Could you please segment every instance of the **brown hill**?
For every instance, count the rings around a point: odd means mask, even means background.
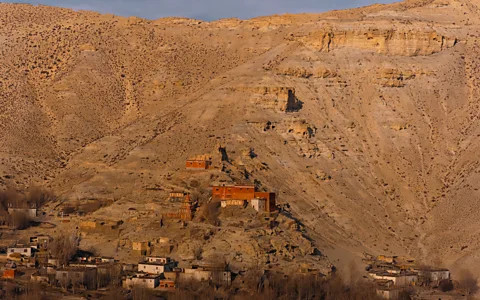
[[[248,20],[227,19],[209,23],[196,20],[171,18],[152,21],[41,6],[0,3],[0,105],[1,184],[21,189],[33,185],[46,186],[69,201],[97,198],[119,200],[94,214],[98,217],[118,217],[126,212],[125,203],[143,205],[166,196],[150,186],[158,186],[165,191],[187,185],[192,175],[183,170],[185,158],[199,154],[217,155],[216,166],[222,169],[217,147],[225,146],[231,163],[223,163],[225,172],[195,175],[206,185],[221,178],[237,182],[255,182],[278,193],[280,204],[288,203],[293,213],[307,228],[318,246],[333,259],[359,256],[364,251],[372,253],[410,254],[425,262],[460,268],[478,263],[478,184],[477,137],[480,133],[478,92],[479,2],[462,0],[427,0],[404,2],[315,15],[308,14],[265,17]],[[246,155],[252,148],[255,155]]]

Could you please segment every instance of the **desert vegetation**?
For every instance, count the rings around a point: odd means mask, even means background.
[[[218,202],[209,202],[204,204],[200,207],[199,214],[199,220],[215,226],[219,226],[220,224],[219,216],[220,212],[220,203]]]
[[[470,270],[466,269],[461,269],[459,273],[458,280],[457,288],[464,291],[464,293],[468,296],[470,296],[474,294],[479,290],[478,281],[478,280]],[[450,286],[444,286],[444,288],[450,288]]]
[[[309,275],[300,275],[287,276],[283,274],[271,273],[266,273],[253,269],[245,273],[240,280],[242,284],[243,288],[239,288],[234,285],[230,288],[226,289],[213,285],[200,284],[197,282],[183,282],[179,290],[174,293],[169,299],[179,300],[190,299],[260,299],[270,300],[279,299],[326,299],[345,300],[354,299],[358,300],[367,299],[378,299],[373,285],[363,281],[358,281],[349,285],[338,275],[334,275],[330,277],[321,277]]]
[[[31,207],[33,206],[39,208],[51,201],[56,199],[52,192],[34,186],[25,191],[18,191],[12,188],[9,188],[4,191],[0,191],[0,208],[6,210],[10,207]]]
[[[11,228],[22,230],[28,228],[32,223],[33,217],[26,212],[25,209],[33,208],[37,210],[49,202],[54,201],[56,198],[52,192],[36,187],[32,187],[26,191],[20,191],[10,188],[4,191],[0,192],[0,217],[3,224]],[[7,211],[13,208],[17,210]]]
[[[54,239],[54,241],[49,245],[49,249],[51,256],[59,260],[60,264],[65,265],[69,262],[72,258],[77,253],[79,240],[73,233],[69,234],[65,233],[62,233]]]
[[[68,215],[76,213],[77,214],[90,214],[95,212],[98,210],[111,204],[111,201],[104,201],[96,199],[90,199],[83,201],[72,201],[64,203],[62,207],[61,206],[61,211],[64,215]]]

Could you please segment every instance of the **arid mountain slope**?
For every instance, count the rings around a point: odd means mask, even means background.
[[[479,39],[479,1],[411,1],[315,15],[293,15],[266,17],[244,21],[232,19],[208,23],[190,19],[162,19],[154,21],[45,7],[0,4],[0,105],[1,184],[17,186],[44,185],[67,199],[126,199],[145,204],[165,195],[147,188],[152,186],[175,187],[170,178],[186,180],[189,175],[183,169],[185,159],[192,155],[210,153],[217,157],[216,165],[229,180],[239,182],[260,182],[263,187],[277,191],[281,204],[290,203],[292,212],[310,231],[320,248],[334,258],[343,257],[345,252],[358,256],[364,251],[375,253],[409,254],[425,261],[458,267],[478,262],[478,188],[479,106],[478,97]],[[226,147],[231,163],[219,162],[219,146]]]

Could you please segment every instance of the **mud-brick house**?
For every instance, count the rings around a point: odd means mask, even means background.
[[[174,191],[169,193],[169,201],[172,202],[178,202],[183,200],[187,193],[183,192]]]
[[[196,156],[186,160],[186,169],[189,170],[205,170],[209,168],[211,164],[211,159],[209,156],[205,155],[199,155],[201,156]]]
[[[23,204],[18,204],[8,203],[8,213],[11,215],[15,213],[22,213],[29,217],[31,219],[32,219],[36,218],[37,214],[37,208],[36,204],[31,204],[27,203]]]
[[[394,286],[404,286],[415,285],[418,281],[418,277],[417,273],[412,272],[404,271],[397,273],[389,272],[381,270],[369,273],[372,278],[385,280],[392,281]]]
[[[194,265],[190,268],[185,268],[179,275],[180,278],[185,280],[206,281],[210,281],[217,284],[225,285],[229,286],[231,283],[231,272],[223,268],[219,268],[208,266],[200,266]]]
[[[252,199],[264,199],[265,201],[265,212],[272,212],[276,210],[276,194],[272,192],[255,192],[254,198]]]
[[[153,289],[157,288],[160,284],[160,278],[162,278],[158,275],[146,275],[144,276],[140,275],[136,275],[134,276],[129,276],[124,279],[122,284],[123,288],[128,289],[132,289],[135,287],[140,287],[149,289]]]
[[[3,271],[3,275],[2,278],[7,279],[15,279],[16,275],[16,270],[14,269],[6,269]]]
[[[97,285],[97,269],[93,268],[61,268],[56,271],[55,279],[59,285],[63,287],[67,287],[71,285],[78,287],[84,288],[90,290],[96,289]]]
[[[147,256],[144,262],[151,263],[161,263],[166,264],[172,262],[171,258],[167,257],[151,256]]]
[[[179,209],[175,212],[163,214],[163,218],[164,217],[168,219],[178,219],[186,221],[191,221],[193,218],[196,205],[197,204],[193,203],[189,194],[185,194],[184,200]]]
[[[167,271],[171,271],[175,267],[175,263],[171,261],[167,263],[158,262],[152,263],[154,262],[149,262],[139,263],[138,266],[138,272],[142,272],[148,274],[156,274],[158,275],[163,273]]]
[[[221,186],[212,186],[212,201],[233,200],[244,200],[249,201],[255,197],[255,187],[247,185],[244,186],[240,185],[225,185]]]
[[[34,252],[34,250],[32,247],[28,246],[14,246],[16,247],[11,247],[7,248],[7,257],[9,258],[15,256],[16,256],[19,254],[22,256],[28,257],[32,257]]]
[[[82,221],[80,224],[80,232],[83,234],[95,234],[114,235],[118,235],[119,231],[119,227],[123,224],[123,221],[105,220],[91,220],[89,221]]]
[[[139,242],[133,242],[132,245],[132,249],[135,254],[142,256],[150,255],[151,251],[151,245],[149,241],[143,241]]]
[[[450,278],[450,273],[448,269],[439,269],[427,268],[423,268],[421,269],[417,269],[413,270],[416,271],[421,282],[422,284],[427,285],[432,284],[437,285],[443,280],[449,280]]]
[[[165,291],[172,291],[176,289],[177,285],[175,281],[176,280],[162,279],[161,278],[158,288]]]
[[[386,299],[390,299],[394,300],[395,299],[399,299],[400,292],[404,290],[403,289],[398,287],[378,287],[377,289],[376,287],[376,292],[377,296]]]
[[[271,192],[256,192],[254,185],[224,185],[220,186],[212,186],[212,200],[222,202],[220,201],[235,200],[242,200],[246,201],[251,204],[252,199],[264,199],[265,204],[263,212],[272,212],[276,210],[276,194]]]
[[[37,249],[41,249],[45,250],[48,249],[48,245],[49,243],[52,239],[48,236],[33,236],[29,238],[29,242],[31,246]]]
[[[392,256],[382,255],[378,255],[376,259],[377,261],[387,263],[392,264],[396,263],[397,256]]]

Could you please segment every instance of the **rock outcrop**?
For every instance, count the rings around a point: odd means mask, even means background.
[[[323,29],[311,32],[304,36],[296,36],[294,33],[290,38],[291,40],[300,41],[309,47],[318,51],[328,52],[343,48],[354,48],[368,50],[387,55],[412,56],[422,56],[431,55],[437,53],[454,46],[457,42],[457,38],[447,37],[436,32],[430,29],[404,28],[379,28],[371,27],[356,29],[345,29],[340,27],[332,29]]]

